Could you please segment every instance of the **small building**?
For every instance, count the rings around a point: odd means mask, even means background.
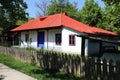
[[[70,53],[80,54],[83,55],[94,54],[98,54],[102,52],[102,48],[105,46],[113,46],[117,48],[118,46],[119,41],[112,41],[119,36],[115,33],[98,28],[89,26],[85,24],[75,20],[71,18],[65,13],[60,13],[62,14],[58,14],[36,18],[26,23],[11,30],[11,31],[15,32],[19,32],[20,34],[20,40],[18,41],[21,41],[20,46],[21,47],[26,47],[30,46],[34,48],[40,48],[56,50],[65,52]]]

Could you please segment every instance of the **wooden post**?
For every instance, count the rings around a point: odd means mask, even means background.
[[[12,42],[13,40],[12,44],[14,47],[14,33],[12,36]]]
[[[19,47],[21,44],[21,32],[17,33],[20,35],[18,35],[19,43]]]
[[[116,61],[116,80],[119,79],[120,79],[120,61]]]
[[[107,80],[108,79],[107,75],[108,76],[107,64],[107,60],[105,59],[103,59],[103,80]]]
[[[103,44],[101,40],[100,42],[99,49],[99,53],[101,57],[103,55],[103,51],[102,48]]]
[[[109,63],[109,80],[114,80],[114,69],[113,60],[110,60]]]
[[[81,56],[85,56],[85,39],[86,38],[82,37],[81,46]]]
[[[47,50],[48,48],[48,41],[49,35],[48,37],[49,32],[48,34],[48,28],[47,31],[46,35],[47,45]]]
[[[97,80],[102,80],[100,79],[101,77],[101,60],[99,59],[97,59]]]

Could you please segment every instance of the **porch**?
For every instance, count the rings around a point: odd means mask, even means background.
[[[85,56],[85,50],[86,40],[89,40],[87,41],[88,45],[87,43],[88,47],[88,53],[87,51],[89,57],[90,56],[94,56],[95,58],[95,56],[99,57],[103,56],[104,53],[106,53],[119,54],[120,52],[118,48],[120,44],[120,40],[119,37],[108,36],[104,35],[77,35],[77,36],[82,38],[82,43],[83,41],[82,46],[81,50],[82,48],[82,54],[81,52],[82,56]]]

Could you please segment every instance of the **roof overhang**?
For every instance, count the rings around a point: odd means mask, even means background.
[[[87,39],[97,40],[100,41],[112,43],[116,44],[120,44],[120,37],[118,36],[113,36],[101,35],[90,35],[86,34],[88,35],[76,35],[79,37],[83,37]]]
[[[36,31],[43,30],[56,29],[60,29],[64,26],[60,25],[62,26],[55,26],[43,28],[29,29],[21,30],[16,31],[18,30],[14,31],[11,30],[11,32],[16,32],[29,31]]]

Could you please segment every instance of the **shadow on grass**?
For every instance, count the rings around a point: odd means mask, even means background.
[[[50,79],[55,78],[53,79],[66,80],[86,80],[84,78],[75,76],[76,75],[70,74],[66,74],[62,72],[59,71],[59,70],[45,69],[35,69],[31,71],[33,72],[31,73],[36,74],[41,74],[45,76],[46,78]]]

